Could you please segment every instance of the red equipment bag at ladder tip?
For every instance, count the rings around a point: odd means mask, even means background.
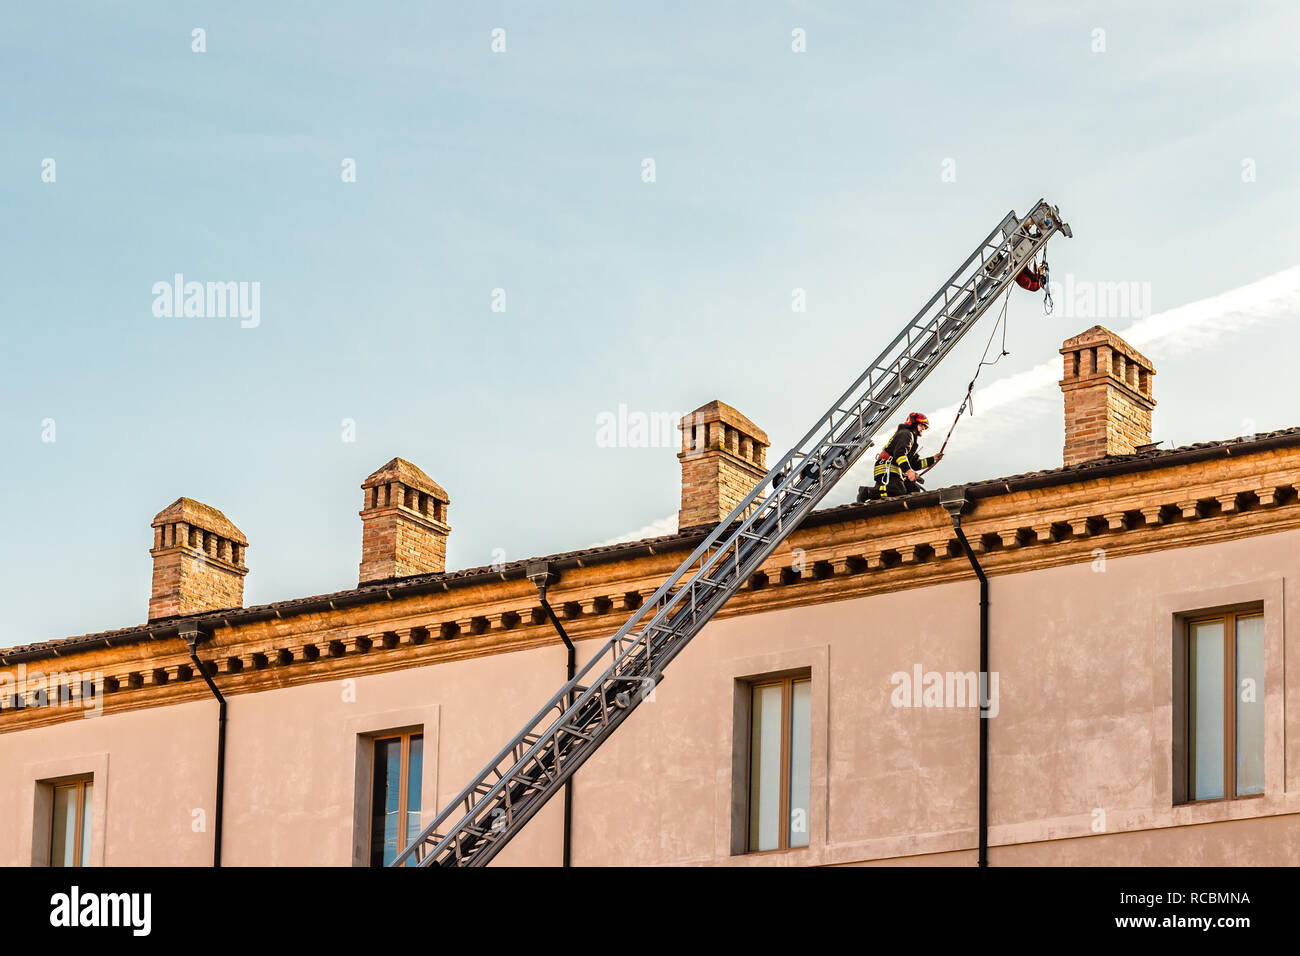
[[[1036,292],[1040,290],[1042,285],[1038,275],[1027,265],[1015,278],[1016,283],[1021,287],[1032,292]]]
[[[1025,266],[1015,277],[1015,281],[1020,287],[1032,292],[1037,292],[1047,285],[1049,276],[1047,261],[1045,257],[1038,266],[1031,264]]]

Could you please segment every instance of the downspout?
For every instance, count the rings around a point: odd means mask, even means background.
[[[224,803],[224,776],[226,745],[226,700],[216,686],[204,665],[197,655],[197,645],[204,635],[196,628],[192,630],[182,630],[180,636],[187,642],[190,657],[196,670],[205,682],[218,703],[218,737],[216,767],[216,789],[213,830],[214,834],[213,868],[221,868],[221,858]]]
[[[527,576],[534,583],[538,590],[540,604],[545,614],[561,638],[567,650],[566,684],[574,678],[576,671],[576,649],[546,597],[548,586],[559,579],[559,574],[551,570],[548,562],[528,565]],[[564,785],[563,805],[562,866],[568,869],[571,865],[572,803],[573,776],[569,776]],[[571,706],[575,698],[571,692],[566,706]]]
[[[951,514],[954,532],[979,581],[980,590],[979,613],[979,687],[978,790],[978,867],[988,867],[988,718],[986,714],[990,700],[991,679],[989,675],[988,581],[961,526],[961,513],[967,506],[964,487],[944,491],[940,504]]]

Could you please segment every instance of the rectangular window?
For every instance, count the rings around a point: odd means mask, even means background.
[[[378,737],[373,740],[370,864],[377,867],[390,864],[420,831],[423,736],[421,732],[408,732]]]
[[[93,803],[93,777],[52,785],[52,803],[49,866],[54,867],[68,867],[89,866],[91,842],[91,830]]]
[[[1264,793],[1263,759],[1264,743],[1264,640],[1263,615],[1257,611],[1225,613],[1188,621],[1185,640],[1186,680],[1185,697],[1186,791],[1187,801],[1203,801]]]
[[[807,846],[809,841],[809,812],[811,736],[811,680],[807,675],[756,681],[751,685],[749,713],[748,820],[747,851],[758,852]]]

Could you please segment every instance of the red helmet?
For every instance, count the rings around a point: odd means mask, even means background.
[[[917,412],[913,412],[909,414],[905,423],[909,427],[924,426],[929,427],[930,423],[928,417],[923,413]]]

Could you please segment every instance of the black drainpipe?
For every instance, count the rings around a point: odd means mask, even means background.
[[[990,701],[988,695],[991,691],[991,679],[989,675],[988,581],[961,526],[961,515],[968,505],[964,487],[943,491],[940,504],[951,514],[955,534],[979,581],[980,589],[979,618],[979,671],[980,689],[979,714],[978,827],[978,867],[988,867],[988,718],[984,715]]]
[[[218,737],[216,771],[216,791],[214,817],[214,833],[213,866],[217,868],[221,867],[221,858],[224,800],[224,775],[226,744],[226,701],[211,678],[204,664],[197,655],[197,645],[204,637],[197,628],[191,630],[182,629],[180,635],[188,644],[190,657],[198,674],[202,677],[218,703]]]
[[[538,590],[540,604],[545,614],[559,634],[567,650],[566,683],[572,680],[576,671],[576,649],[546,597],[548,586],[558,581],[559,576],[547,562],[538,562],[527,566],[527,576],[534,583]],[[564,785],[562,866],[566,868],[571,867],[572,794],[573,778],[571,775]],[[566,706],[571,706],[575,698],[571,692]]]

